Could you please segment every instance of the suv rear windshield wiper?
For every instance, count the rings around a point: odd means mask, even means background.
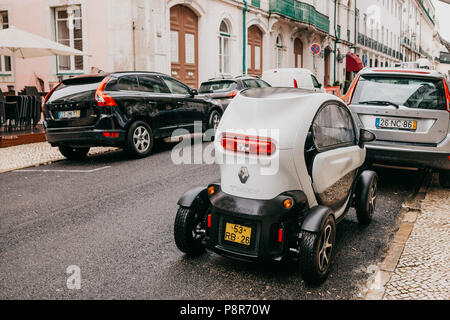
[[[372,100],[370,101],[362,101],[358,103],[361,104],[366,104],[383,105],[391,105],[397,108],[397,110],[400,106],[398,104],[388,101],[376,100]]]

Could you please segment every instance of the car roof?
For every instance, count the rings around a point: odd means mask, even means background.
[[[308,69],[304,68],[274,68],[276,69],[271,69],[264,71],[264,73],[283,72],[295,72],[311,74],[313,73]]]
[[[112,75],[130,75],[144,74],[164,76],[168,76],[171,77],[168,75],[163,73],[151,71],[119,71],[110,73]]]
[[[257,79],[261,80],[261,78],[254,76],[246,75],[242,75],[244,76],[228,77],[221,77],[211,78],[207,80],[202,82],[203,83],[213,82],[222,81],[228,81],[237,82],[238,80]]]
[[[379,75],[383,74],[394,75],[398,75],[405,76],[410,75],[426,77],[434,77],[439,79],[443,77],[442,73],[434,70],[426,69],[419,69],[403,68],[399,67],[397,68],[364,68],[361,72],[360,70],[360,75]]]
[[[285,87],[268,87],[266,88],[259,88],[245,89],[241,93],[243,96],[251,98],[268,98],[285,99],[299,97],[310,94],[314,93],[315,91],[311,89],[305,89]]]

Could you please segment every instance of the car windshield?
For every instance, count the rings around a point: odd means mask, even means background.
[[[213,81],[211,82],[206,82],[202,83],[199,89],[199,93],[208,93],[225,92],[234,90],[236,87],[236,82],[234,81]]]
[[[440,110],[446,110],[446,104],[445,93],[442,79],[424,78],[416,78],[393,76],[362,76],[358,82],[352,99],[351,104],[361,104],[381,106],[405,106],[410,108]]]

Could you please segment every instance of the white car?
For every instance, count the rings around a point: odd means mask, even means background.
[[[268,83],[273,87],[289,87],[305,89],[313,90],[315,92],[325,92],[324,89],[315,76],[310,70],[302,68],[281,68],[277,69],[265,70],[261,78]]]
[[[248,261],[279,261],[293,254],[298,256],[301,270],[305,281],[316,284],[322,282],[328,274],[335,245],[336,223],[342,220],[345,214],[352,205],[356,208],[358,221],[364,225],[371,221],[375,208],[378,178],[375,172],[362,170],[366,152],[365,143],[376,139],[372,133],[363,129],[359,130],[353,116],[341,99],[329,94],[289,88],[245,89],[232,101],[223,116],[216,133],[215,144],[216,161],[220,163],[221,182],[195,188],[185,193],[178,201],[179,206],[174,225],[174,234],[177,247],[183,252],[193,255],[199,254],[206,248],[227,257]]]

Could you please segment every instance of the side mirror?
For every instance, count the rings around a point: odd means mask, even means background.
[[[375,141],[376,139],[376,135],[371,132],[367,130],[363,129],[360,129],[360,136],[359,141],[359,145],[362,149],[365,145],[365,143]]]
[[[198,95],[198,90],[196,89],[191,89],[191,95],[194,96]]]

